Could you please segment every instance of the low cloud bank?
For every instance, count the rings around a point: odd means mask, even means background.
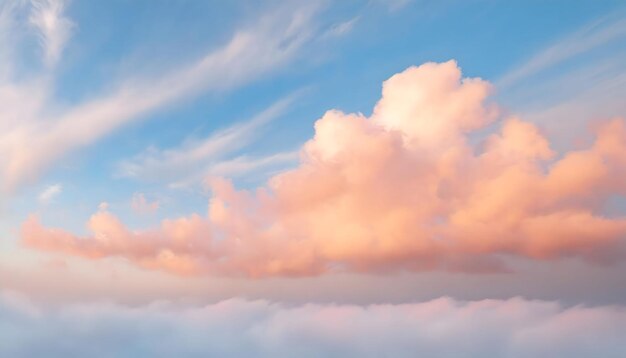
[[[316,305],[287,306],[260,300],[232,299],[200,307],[183,306],[165,302],[137,307],[129,307],[112,304],[76,304],[53,309],[44,309],[15,294],[5,292],[0,297],[0,355],[8,357],[65,357],[72,356],[95,357],[408,357],[622,357],[626,349],[623,333],[626,329],[626,310],[622,307],[579,307],[566,308],[554,302],[518,299],[465,302],[442,298],[428,302],[411,304],[358,306],[352,305]]]

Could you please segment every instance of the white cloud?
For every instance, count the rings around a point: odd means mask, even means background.
[[[626,328],[626,310],[622,307],[564,307],[554,302],[518,299],[465,302],[442,298],[427,302],[395,305],[387,304],[365,306],[324,304],[290,306],[259,300],[232,299],[199,307],[192,307],[169,302],[157,302],[143,306],[130,307],[107,303],[74,304],[52,309],[46,309],[33,304],[19,295],[4,293],[0,298],[0,355],[10,357],[114,356],[119,357],[284,357],[501,357],[621,357],[626,348],[623,333]]]
[[[152,147],[130,159],[118,164],[118,176],[127,177],[150,181],[169,181],[179,186],[183,183],[188,184],[201,181],[214,165],[225,167],[230,165],[225,163],[220,164],[225,157],[246,146],[259,135],[259,131],[264,127],[284,113],[301,92],[297,92],[276,102],[246,122],[238,123],[227,128],[216,132],[200,140],[188,139],[178,147],[162,150]],[[236,169],[240,171],[245,167],[241,165]],[[276,160],[283,158],[277,155]]]
[[[169,183],[168,186],[173,189],[187,189],[199,184],[204,184],[208,186],[211,180],[217,177],[238,178],[246,175],[246,178],[251,178],[258,179],[266,175],[273,175],[284,170],[291,168],[296,165],[300,156],[298,150],[275,153],[265,156],[254,156],[242,155],[229,159],[221,160],[210,164],[202,170],[194,172],[192,175],[188,175],[179,180]]]
[[[44,61],[48,66],[52,66],[58,61],[75,25],[71,20],[64,16],[64,12],[66,5],[66,0],[31,0],[32,6],[32,11],[29,18],[29,23],[38,30],[40,40],[44,53]]]
[[[209,170],[209,175],[212,176],[228,177],[230,178],[239,176],[252,171],[268,167],[273,167],[278,165],[291,164],[296,164],[299,157],[299,151],[288,151],[260,157],[239,156],[235,158],[216,163]]]
[[[496,83],[499,88],[515,84],[515,83],[574,57],[592,50],[601,46],[626,37],[626,19],[612,20],[605,18],[587,25],[581,29],[558,41],[544,50],[536,54],[524,63],[516,68],[507,73]]]
[[[352,30],[360,18],[360,16],[356,16],[348,20],[337,24],[333,26],[322,35],[322,37],[337,37],[342,36],[352,31]]]
[[[109,203],[107,202],[101,202],[100,204],[99,202],[98,209],[100,211],[107,211],[109,207]]]
[[[55,185],[50,185],[45,188],[39,195],[38,197],[40,202],[44,203],[48,203],[50,202],[57,196],[62,192],[62,185],[60,184],[53,184]]]
[[[390,12],[394,12],[399,10],[403,8],[409,4],[413,0],[374,0],[381,4],[387,7]]]
[[[0,117],[0,127],[7,129],[0,135],[0,152],[4,154],[0,160],[0,189],[6,192],[35,178],[38,174],[67,153],[90,144],[132,121],[136,121],[151,112],[166,105],[189,98],[201,91],[224,91],[247,83],[293,59],[301,47],[312,37],[311,20],[316,11],[315,5],[296,8],[284,7],[260,17],[257,23],[235,33],[228,43],[188,65],[150,79],[128,79],[113,92],[64,110],[54,105],[43,106],[39,103],[53,103],[45,85],[37,85],[38,92],[22,85],[0,83],[0,103],[12,103],[11,108],[1,110],[20,115],[16,117]],[[29,93],[41,93],[42,100],[37,102],[38,106],[32,106]],[[25,99],[22,101],[10,101],[11,96]],[[2,85],[17,91],[3,91]]]

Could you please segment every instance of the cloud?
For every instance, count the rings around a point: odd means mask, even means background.
[[[100,204],[99,202],[98,208],[99,210],[104,211],[108,210],[109,206],[109,203],[107,202],[101,202]]]
[[[0,80],[6,77],[10,73],[12,62],[12,57],[14,50],[14,46],[9,46],[12,42],[15,35],[15,13],[17,6],[17,2],[13,1],[7,1],[0,3],[0,44],[3,44],[2,49],[0,52]]]
[[[38,197],[40,202],[44,203],[48,203],[55,197],[59,195],[62,191],[62,185],[60,184],[55,184],[47,187],[40,193]]]
[[[394,12],[399,10],[403,8],[412,2],[412,0],[375,0],[375,2],[379,3],[382,5],[386,6],[390,12]]]
[[[610,118],[616,116],[623,116],[626,111],[626,104],[621,97],[626,90],[626,21],[616,13],[596,20],[569,34],[558,39],[503,75],[496,83],[498,90],[498,100],[510,110],[521,115],[526,120],[540,124],[547,134],[552,136],[552,146],[558,149],[568,148],[573,143],[589,140],[589,119]],[[567,131],[563,131],[564,118],[567,118]]]
[[[169,357],[173,356],[266,357],[413,357],[417,356],[440,357],[462,356],[467,357],[621,357],[626,347],[622,335],[626,327],[626,312],[623,307],[564,307],[554,302],[524,300],[520,298],[466,302],[443,298],[421,303],[360,306],[352,305],[314,304],[287,306],[260,300],[250,301],[237,298],[197,307],[167,302],[157,302],[144,306],[130,307],[107,303],[76,304],[47,309],[33,304],[18,294],[4,292],[0,298],[0,332],[3,338],[0,342],[0,355],[15,357],[115,356],[120,357]]]
[[[156,212],[160,208],[160,204],[158,200],[152,201],[148,201],[143,193],[134,193],[131,200],[131,207],[136,213],[143,214],[148,214]],[[104,207],[101,209],[105,210],[108,208]]]
[[[44,54],[45,63],[49,66],[53,65],[58,61],[75,25],[71,20],[65,17],[63,13],[67,2],[64,0],[31,0],[32,6],[32,11],[29,18],[29,23],[39,31],[39,35]]]
[[[517,68],[509,72],[498,81],[498,86],[503,87],[510,86],[540,72],[591,50],[618,40],[626,38],[626,20],[619,18],[617,20],[607,17],[589,24],[535,55]]]
[[[196,262],[187,258],[193,255],[211,257],[213,250],[211,241],[207,236],[209,229],[208,224],[199,215],[173,220],[165,220],[159,229],[141,232],[130,230],[123,225],[118,219],[108,212],[106,206],[101,206],[100,211],[92,216],[87,227],[96,234],[93,239],[86,240],[78,239],[68,233],[58,230],[47,230],[41,227],[36,217],[31,216],[23,226],[24,239],[26,244],[35,246],[43,250],[56,250],[63,247],[62,251],[74,255],[95,259],[113,255],[125,256],[142,267],[153,269],[163,269],[183,275],[191,274],[197,272]]]
[[[222,161],[217,163],[210,168],[209,173],[212,176],[223,176],[234,177],[242,175],[261,168],[274,167],[278,165],[291,164],[297,162],[300,154],[296,151],[291,151],[289,152],[283,152],[266,156],[265,157],[253,158],[246,156],[239,156],[233,159]]]
[[[32,81],[28,83],[0,82],[0,102],[12,104],[0,110],[0,128],[5,129],[0,136],[0,152],[4,153],[0,161],[0,190],[8,192],[36,177],[41,171],[72,150],[87,146],[130,122],[139,120],[152,111],[172,103],[190,98],[202,91],[225,91],[250,82],[262,75],[278,68],[296,57],[299,50],[312,36],[312,19],[317,10],[313,5],[296,8],[289,6],[282,7],[268,14],[260,15],[256,24],[249,25],[235,33],[229,42],[189,64],[151,78],[127,78],[112,91],[68,108],[55,105],[49,89],[50,85],[46,80]],[[22,143],[31,143],[26,148]]]
[[[337,37],[345,35],[352,31],[354,27],[360,19],[360,16],[355,16],[355,17],[340,23],[334,25],[321,36],[324,37]]]
[[[468,136],[495,123],[498,109],[487,99],[492,88],[485,80],[464,77],[454,61],[411,67],[384,82],[381,97],[370,117],[331,110],[315,123],[315,136],[302,147],[299,167],[273,176],[265,186],[252,191],[237,191],[228,180],[213,178],[208,181],[213,193],[207,215],[165,221],[160,229],[145,232],[129,230],[111,213],[96,213],[89,222],[90,237],[79,237],[59,229],[45,229],[33,215],[22,226],[22,240],[29,247],[95,258],[121,256],[141,266],[188,274],[208,273],[217,275],[274,276],[312,275],[340,271],[372,272],[438,270],[477,272],[507,270],[502,258],[508,256],[542,260],[576,257],[595,264],[609,264],[625,259],[626,218],[602,216],[601,210],[613,196],[626,194],[626,184],[620,180],[626,173],[626,121],[616,118],[597,124],[594,141],[589,147],[556,154],[537,126],[514,117],[503,119],[499,129],[476,146]]]
[[[215,165],[223,167],[230,166],[226,163],[219,164],[226,157],[236,151],[248,145],[253,139],[259,135],[260,130],[282,115],[300,94],[299,91],[276,102],[246,122],[236,124],[216,132],[199,140],[188,139],[178,147],[162,150],[152,147],[128,160],[118,163],[117,174],[122,177],[128,177],[148,181],[168,181],[175,184],[195,182],[200,182]],[[236,169],[244,169],[243,165]]]

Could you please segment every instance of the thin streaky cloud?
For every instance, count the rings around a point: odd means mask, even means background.
[[[496,82],[498,88],[502,88],[513,85],[517,82],[542,71],[559,64],[569,59],[626,36],[626,20],[619,18],[616,20],[611,20],[604,18],[585,26],[581,29],[558,41],[532,57],[524,63],[506,74]]]
[[[339,37],[351,32],[360,19],[360,15],[359,15],[345,21],[335,24],[322,35],[322,38],[335,37]]]
[[[213,176],[234,177],[240,176],[251,172],[257,170],[278,165],[296,164],[299,157],[299,150],[294,151],[290,151],[273,154],[267,156],[261,157],[239,156],[235,158],[217,163],[210,168],[209,175]]]
[[[373,2],[377,2],[384,6],[386,6],[389,12],[395,12],[400,10],[410,4],[413,0],[372,0]]]
[[[596,121],[601,118],[622,117],[626,114],[626,105],[623,99],[623,95],[626,91],[626,51],[615,51],[614,55],[608,58],[600,58],[578,64],[573,70],[551,76],[547,76],[540,81],[534,81],[531,86],[516,86],[514,90],[503,93],[499,96],[507,105],[510,110],[539,125],[554,137],[555,148],[559,150],[565,149],[574,141],[589,140],[589,120]],[[568,131],[562,130],[565,117],[567,119]]]
[[[215,162],[210,164],[204,170],[196,172],[181,179],[167,184],[170,189],[187,189],[200,183],[210,187],[210,180],[217,177],[240,178],[245,178],[245,180],[254,180],[264,178],[269,175],[272,176],[281,171],[291,168],[296,165],[299,157],[299,151],[296,150],[270,154],[266,156],[255,156],[241,155],[236,157]]]
[[[56,197],[62,192],[62,185],[60,184],[55,184],[47,186],[39,195],[38,198],[41,203],[48,203],[54,199]]]
[[[0,135],[0,150],[5,154],[0,165],[0,173],[3,180],[2,187],[7,192],[33,178],[54,162],[69,152],[87,146],[128,123],[142,118],[147,114],[173,102],[188,99],[201,91],[222,91],[243,85],[285,64],[296,56],[299,50],[311,37],[313,16],[317,10],[313,5],[288,11],[276,11],[261,17],[257,24],[237,32],[225,46],[208,54],[189,66],[154,79],[144,80],[128,80],[112,93],[71,108],[59,116],[52,116],[44,111],[33,118],[22,118],[19,125],[11,126],[10,130]],[[26,141],[34,144],[26,148],[21,144]]]
[[[118,164],[117,175],[121,177],[128,177],[147,181],[168,180],[180,183],[193,181],[201,180],[206,168],[234,152],[247,146],[258,136],[260,130],[285,113],[293,103],[304,91],[300,90],[277,101],[248,121],[236,124],[213,133],[205,138],[200,140],[187,139],[178,147],[162,150],[152,147],[130,159]]]
[[[30,24],[38,30],[40,40],[44,54],[44,61],[47,66],[53,66],[59,59],[70,37],[75,25],[71,20],[64,16],[64,12],[67,4],[67,0],[31,0],[32,8],[29,20]]]

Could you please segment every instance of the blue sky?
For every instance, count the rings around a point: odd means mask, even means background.
[[[54,168],[45,171],[16,194],[27,212],[37,205],[37,196],[47,185],[62,184],[62,193],[43,210],[56,211],[60,208],[95,208],[102,200],[115,204],[115,210],[122,210],[134,191],[167,197],[168,204],[162,205],[162,215],[183,214],[198,210],[206,204],[199,186],[184,190],[163,190],[169,183],[135,178],[120,178],[116,173],[117,164],[151,147],[162,149],[173,148],[192,138],[201,140],[217,130],[248,120],[277,101],[299,91],[304,91],[273,121],[234,152],[226,154],[222,161],[244,152],[249,157],[262,157],[280,152],[297,150],[312,134],[312,123],[328,109],[368,113],[380,92],[380,83],[390,75],[407,67],[429,61],[457,60],[466,75],[477,76],[496,82],[543,50],[590,24],[615,21],[624,10],[620,2],[552,2],[541,6],[520,2],[468,1],[421,2],[350,1],[320,5],[307,29],[313,36],[285,62],[254,75],[232,88],[197,90],[190,96],[141,115],[139,119],[59,158]],[[253,27],[258,16],[275,11],[276,3],[238,2],[135,2],[113,1],[105,4],[75,2],[67,8],[66,14],[74,23],[62,58],[52,72],[54,102],[57,107],[71,106],[102,95],[126,78],[151,79],[188,65],[204,54],[228,42],[238,28]],[[606,46],[598,46],[583,52],[582,64],[575,63],[566,71],[573,72],[590,62],[603,61],[608,56],[623,55],[623,40],[616,38]],[[41,49],[31,46],[35,40],[31,33],[23,43],[28,59],[19,73],[26,78],[42,70],[37,58]],[[499,93],[513,112],[536,100],[533,96],[507,96]],[[257,170],[237,180],[243,186],[260,183],[267,173],[263,170]],[[559,69],[545,68],[524,87],[533,87]],[[542,99],[544,108],[550,106],[550,98],[560,99],[558,89]]]

